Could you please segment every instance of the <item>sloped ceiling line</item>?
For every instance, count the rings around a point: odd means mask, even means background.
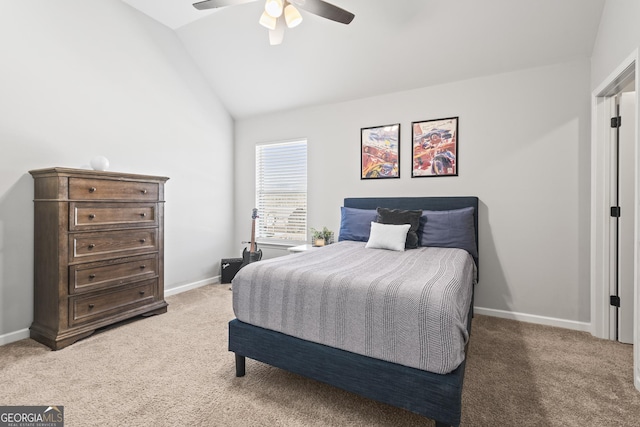
[[[237,119],[305,106],[355,99],[449,82],[457,80],[590,57],[605,0],[455,0],[330,0],[334,4],[355,14],[354,22],[346,26],[303,12],[303,24],[286,32],[283,45],[270,47],[266,30],[257,23],[263,5],[262,1],[207,11],[197,11],[190,0],[122,0],[127,4],[174,30],[232,116]]]

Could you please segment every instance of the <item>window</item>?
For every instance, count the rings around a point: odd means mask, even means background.
[[[258,210],[258,219],[256,223],[256,239],[285,242],[307,241],[307,140],[302,140],[288,142],[256,145],[256,206]]]

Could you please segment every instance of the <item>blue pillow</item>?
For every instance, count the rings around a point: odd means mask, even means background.
[[[420,242],[421,246],[443,247],[450,248],[458,248],[466,250],[476,259],[478,258],[478,251],[476,245],[474,218],[474,207],[469,207],[460,209],[444,211],[423,211],[420,221],[421,227]]]
[[[371,222],[376,222],[377,218],[377,210],[373,210],[359,209],[355,208],[341,207],[341,222],[338,241],[343,241],[347,240],[352,241],[359,241],[368,242],[370,234]]]

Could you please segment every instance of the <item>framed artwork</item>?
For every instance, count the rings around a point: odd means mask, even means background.
[[[458,176],[458,117],[450,117],[441,119],[412,122],[412,177]]]
[[[361,128],[361,179],[400,178],[399,163],[400,123],[390,125],[365,128]]]

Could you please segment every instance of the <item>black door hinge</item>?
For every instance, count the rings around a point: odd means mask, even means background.
[[[621,215],[621,210],[620,206],[612,206],[610,209],[610,216],[613,217],[620,217]]]
[[[621,116],[619,116],[611,118],[611,127],[613,128],[617,128],[621,126]]]
[[[620,307],[620,297],[618,296],[611,295],[610,298],[610,305],[616,307]]]

